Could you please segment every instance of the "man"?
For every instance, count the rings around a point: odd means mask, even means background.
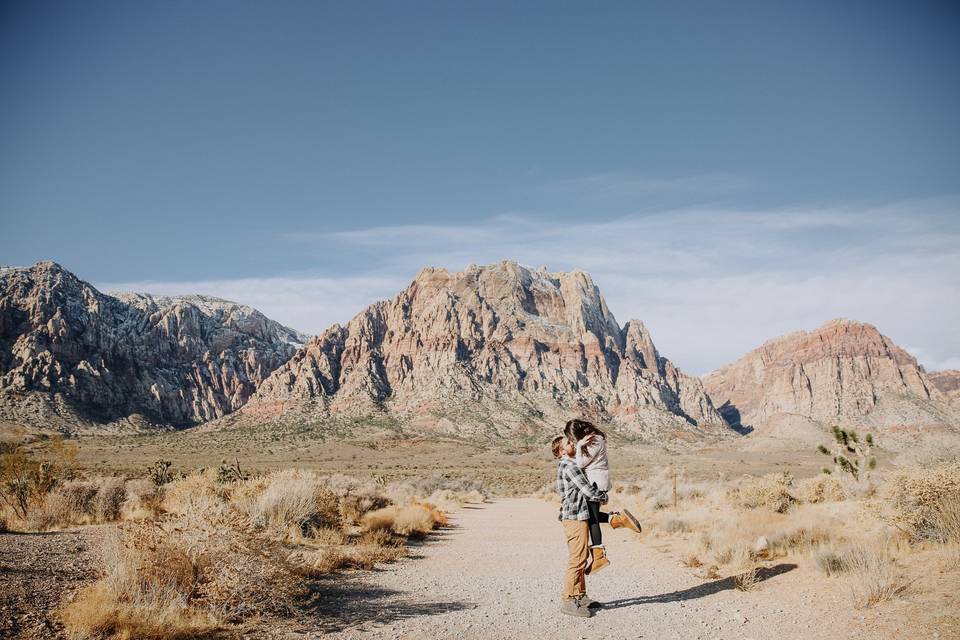
[[[589,551],[589,516],[588,500],[607,503],[607,493],[594,488],[576,463],[574,445],[563,436],[557,436],[551,443],[552,453],[558,461],[557,488],[561,501],[559,519],[563,526],[568,548],[568,561],[562,588],[560,609],[562,613],[578,617],[592,617],[591,609],[601,606],[589,598],[586,593],[585,574]]]

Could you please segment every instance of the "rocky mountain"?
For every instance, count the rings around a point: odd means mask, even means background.
[[[53,262],[40,262],[28,268],[0,268],[0,419],[34,426],[64,429],[103,424],[188,426],[217,418],[241,407],[265,377],[286,362],[307,338],[271,320],[254,309],[228,301],[203,296],[161,297],[139,294],[105,295]]]
[[[956,370],[946,370],[935,372],[928,372],[928,377],[935,387],[946,396],[949,402],[955,406],[960,407],[960,371]]]
[[[697,379],[686,375],[658,353],[647,328],[635,319],[620,327],[591,278],[581,271],[557,274],[505,262],[488,266],[472,266],[458,273],[432,268],[423,269],[403,292],[389,300],[375,303],[354,317],[346,326],[335,325],[312,340],[264,381],[247,406],[231,419],[323,421],[331,417],[380,416],[417,428],[473,436],[503,436],[554,430],[572,415],[583,415],[650,438],[720,436],[730,433]]]
[[[704,387],[728,422],[738,427],[765,430],[775,423],[780,431],[791,417],[805,424],[844,424],[882,430],[891,433],[943,428],[951,429],[956,421],[945,396],[914,358],[871,325],[843,319],[830,321],[813,331],[800,331],[771,340],[733,363],[703,377]]]

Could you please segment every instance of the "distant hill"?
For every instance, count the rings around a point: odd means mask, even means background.
[[[265,317],[253,308],[205,296],[158,297],[142,294],[105,295],[54,262],[40,262],[28,268],[0,268],[0,419],[29,426],[66,430],[82,428],[163,426],[184,427],[217,418],[241,407],[263,379],[287,360],[308,337]]]
[[[799,331],[771,340],[734,362],[703,377],[704,387],[729,423],[745,430],[756,429],[758,434],[775,433],[780,437],[789,437],[789,424],[796,425],[798,439],[809,441],[811,424],[843,424],[906,437],[942,430],[956,432],[958,421],[947,396],[911,355],[869,324],[840,319],[831,321],[812,331]]]

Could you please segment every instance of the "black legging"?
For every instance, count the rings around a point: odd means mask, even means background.
[[[596,546],[602,544],[602,537],[600,523],[609,523],[609,514],[605,512],[600,511],[601,506],[599,502],[592,501],[588,501],[589,518],[588,523],[592,545]]]

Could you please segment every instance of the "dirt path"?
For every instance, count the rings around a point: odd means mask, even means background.
[[[56,638],[65,637],[56,615],[57,607],[78,588],[96,578],[96,548],[104,533],[106,527],[86,527],[78,530],[43,533],[0,534],[0,638]]]
[[[452,527],[412,551],[412,557],[376,572],[341,576],[331,581],[317,616],[327,637],[347,639],[460,638],[662,638],[834,638],[879,637],[869,620],[837,604],[850,601],[837,582],[826,581],[816,572],[787,563],[773,563],[758,590],[748,593],[734,590],[732,579],[704,580],[629,531],[605,529],[605,539],[613,564],[587,583],[591,597],[607,603],[606,608],[587,621],[558,614],[558,592],[565,547],[556,518],[557,506],[530,499],[515,499],[468,507],[456,514]]]

